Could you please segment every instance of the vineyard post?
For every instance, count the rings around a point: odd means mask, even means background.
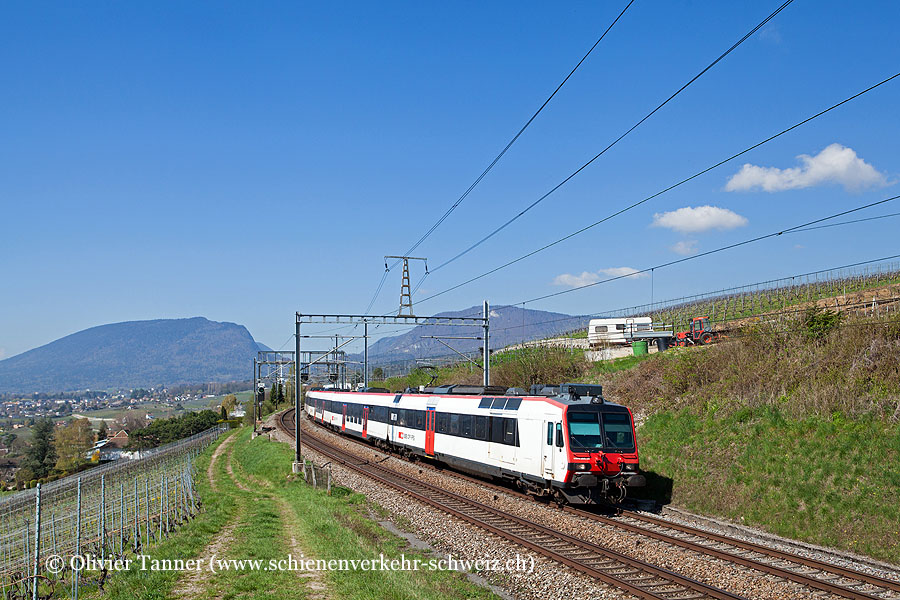
[[[160,474],[159,492],[160,494],[159,517],[159,528],[158,541],[161,541],[163,536],[163,485],[164,475],[162,471]]]
[[[146,524],[145,528],[148,545],[152,540],[152,533],[151,522],[150,507],[149,484],[149,474],[145,478],[145,498],[146,520]]]
[[[35,527],[34,550],[33,569],[32,600],[38,600],[38,581],[40,554],[40,548],[41,538],[40,534],[41,526],[41,483],[38,483],[36,487]]]
[[[120,491],[119,514],[119,552],[120,554],[124,553],[124,533],[125,513],[124,490],[124,482],[120,482]]]
[[[82,496],[82,480],[79,476],[77,483],[76,525],[75,540],[75,554],[76,556],[80,555],[81,545],[81,536]],[[73,594],[74,600],[78,600],[78,586],[79,582],[80,568],[75,568],[73,575]]]
[[[101,562],[105,557],[105,473],[101,477],[101,489],[100,510],[100,514],[98,520],[98,536],[100,543],[100,552]]]

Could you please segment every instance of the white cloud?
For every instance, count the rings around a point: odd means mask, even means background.
[[[642,278],[650,276],[646,273],[639,273],[638,270],[630,267],[613,267],[609,268],[601,269],[596,272],[583,272],[579,275],[567,274],[561,274],[554,278],[553,285],[569,287],[579,287],[595,283],[607,278],[614,277],[627,277]]]
[[[671,250],[678,254],[687,256],[697,253],[697,240],[686,240],[684,241],[680,241],[675,244],[671,246]]]
[[[563,274],[559,275],[554,279],[553,284],[556,285],[570,287],[579,287],[593,283],[594,283],[600,280],[600,276],[596,273],[584,271],[581,275]]]
[[[855,151],[834,142],[815,156],[804,155],[797,156],[802,166],[784,169],[744,164],[740,170],[730,178],[725,187],[725,191],[748,191],[758,188],[770,192],[798,189],[829,183],[837,183],[851,191],[858,191],[868,187],[880,187],[888,185],[886,176],[857,156]]]
[[[613,268],[600,269],[599,273],[612,277],[632,276],[636,278],[642,278],[650,276],[646,273],[639,273],[638,270],[630,267],[611,267]]]
[[[683,233],[697,233],[713,229],[726,230],[747,225],[748,219],[730,210],[718,207],[706,205],[697,207],[685,207],[669,212],[655,214],[652,226],[668,228]]]

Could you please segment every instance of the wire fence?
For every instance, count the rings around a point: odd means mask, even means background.
[[[822,270],[740,286],[597,313],[570,317],[579,324],[559,335],[566,335],[583,332],[585,317],[610,318],[651,317],[655,328],[659,323],[678,331],[687,330],[693,317],[706,316],[717,324],[790,312],[790,308],[810,306],[814,303],[841,311],[845,305],[855,305],[867,302],[882,305],[900,300],[900,281],[900,262],[892,261],[865,265]],[[563,326],[567,318],[555,320]]]
[[[194,460],[201,451],[218,438],[223,428],[215,427],[185,439],[143,452],[141,457],[133,460],[121,460],[0,499],[0,592],[4,599],[72,598],[77,600],[81,587],[102,588],[112,569],[112,561],[121,560],[131,553],[137,554],[168,537],[169,533],[195,515],[200,505],[195,488]]]

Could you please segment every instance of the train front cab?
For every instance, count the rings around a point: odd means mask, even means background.
[[[632,415],[626,407],[608,403],[592,404],[579,403],[567,406],[563,414],[563,423],[554,424],[553,444],[555,452],[550,452],[556,461],[566,460],[564,481],[556,490],[568,502],[581,504],[588,503],[621,502],[625,497],[627,487],[642,487],[645,483],[645,478],[637,472],[639,463]],[[548,427],[545,445],[549,446],[551,435]]]

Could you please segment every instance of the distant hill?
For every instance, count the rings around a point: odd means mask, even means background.
[[[490,344],[492,349],[498,349],[516,343],[555,336],[563,332],[587,326],[590,317],[505,306],[491,310],[490,329]],[[481,337],[482,329],[478,327],[418,326],[401,335],[381,338],[369,347],[369,357],[373,364],[402,360],[452,355],[452,351],[435,339],[422,339],[422,336],[465,336]],[[482,348],[481,340],[443,340],[460,352],[466,353]],[[441,313],[436,316],[481,316],[483,309],[477,306],[465,310]],[[370,333],[378,331],[370,328]]]
[[[247,380],[252,373],[251,361],[260,347],[244,326],[196,317],[185,319],[168,319],[115,323],[91,328],[70,335],[40,347],[0,361],[0,392],[40,392],[143,387],[189,383],[221,382]]]

